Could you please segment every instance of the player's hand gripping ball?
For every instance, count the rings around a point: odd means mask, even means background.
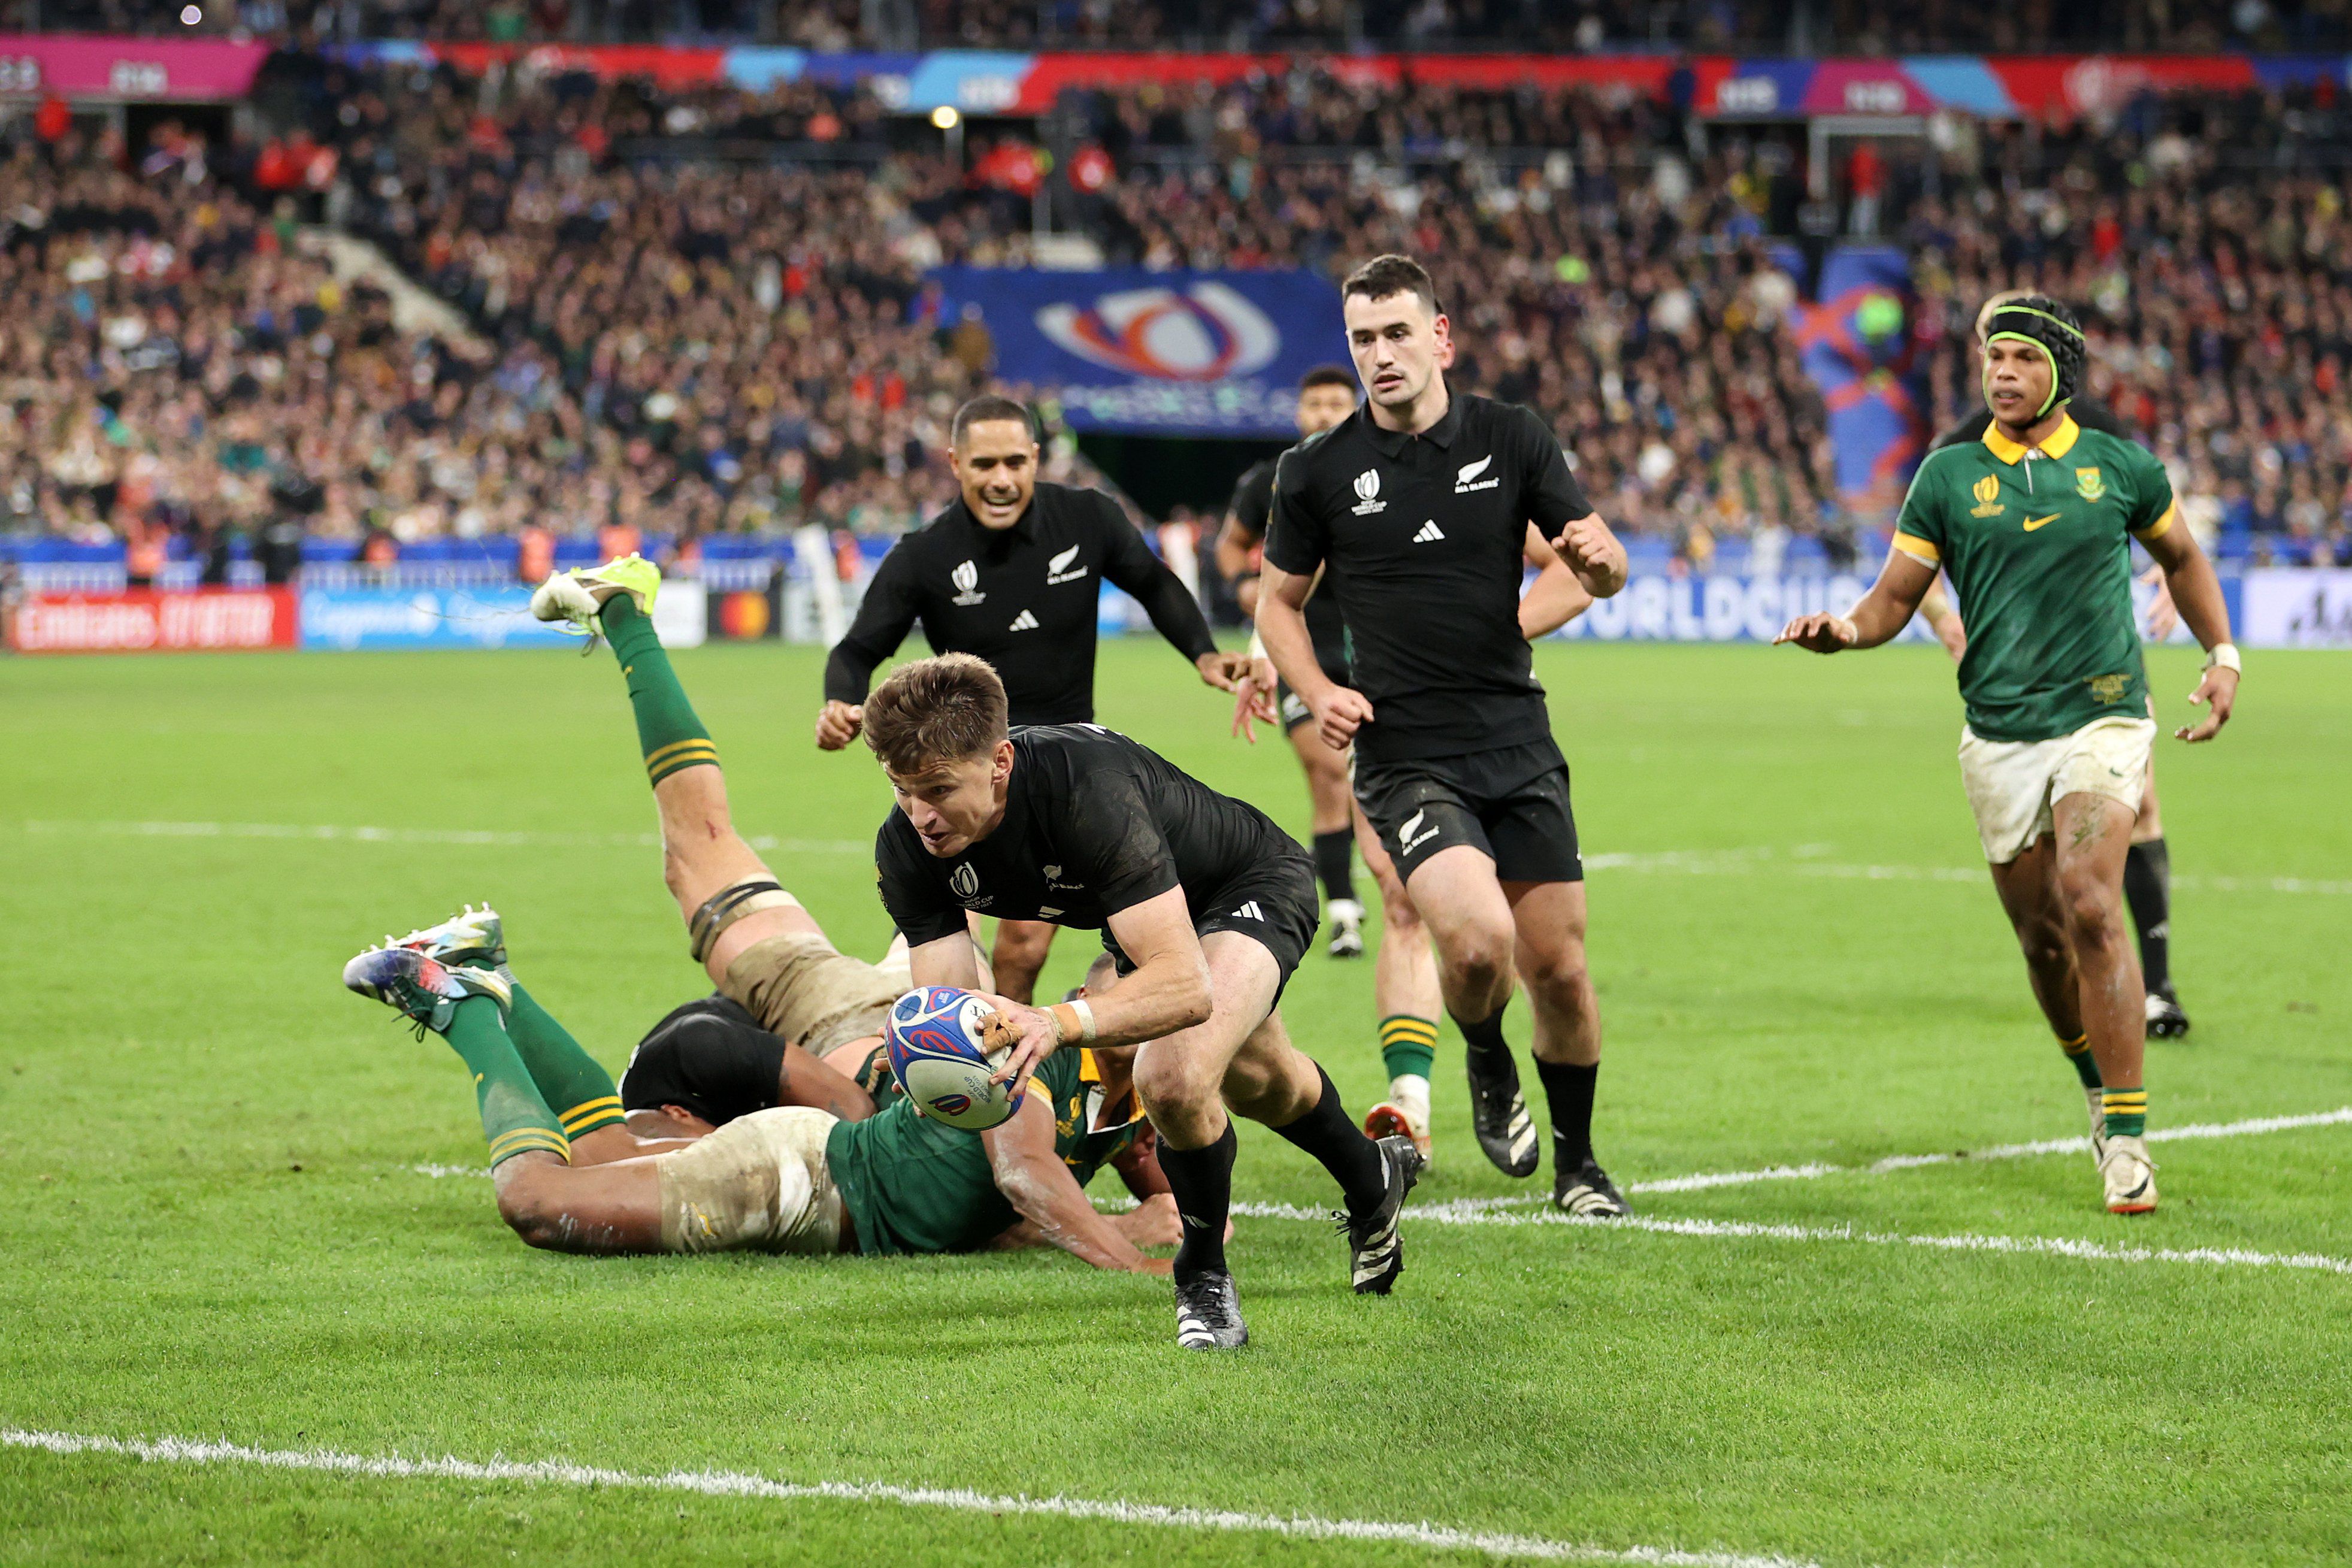
[[[1002,1125],[1018,1110],[1023,1099],[1009,1083],[991,1082],[991,1075],[1003,1062],[1010,1047],[993,1045],[995,1012],[981,996],[957,987],[935,986],[911,989],[892,1006],[886,1024],[885,1037],[889,1066],[902,1089],[922,1113],[958,1129],[977,1132]]]

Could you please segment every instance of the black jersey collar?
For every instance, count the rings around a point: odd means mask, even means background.
[[[1448,410],[1437,423],[1416,437],[1409,433],[1390,430],[1378,425],[1366,405],[1361,414],[1367,438],[1383,456],[1393,458],[1399,456],[1410,442],[1417,438],[1427,441],[1442,449],[1449,449],[1459,433],[1462,420],[1463,400],[1460,394],[1450,394]]]
[[[1024,542],[1034,542],[1036,535],[1035,521],[1041,499],[1036,489],[1033,489],[1031,502],[1009,530],[992,530],[982,524],[960,493],[948,512],[972,533],[985,539],[1011,538]]]

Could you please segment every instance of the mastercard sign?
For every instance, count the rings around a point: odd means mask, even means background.
[[[768,594],[761,591],[742,590],[718,595],[714,604],[713,628],[719,637],[730,640],[756,640],[776,636],[777,618]]]

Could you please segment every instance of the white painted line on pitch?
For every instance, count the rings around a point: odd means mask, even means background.
[[[1510,1212],[1465,1202],[1407,1207],[1404,1216],[1416,1222],[1463,1226],[1569,1226],[1601,1230],[1618,1229],[1688,1237],[1844,1243],[2019,1255],[2053,1256],[2089,1261],[2128,1263],[2183,1263],[2241,1268],[2297,1269],[2352,1275],[2352,1259],[2316,1254],[2273,1254],[2237,1248],[2155,1248],[2109,1245],[2075,1239],[1969,1233],[1930,1234],[1870,1232],[1845,1226],[1821,1226],[1695,1218],[1679,1219],[1631,1215],[1611,1218],[1572,1216],[1551,1210]],[[1237,1216],[1328,1222],[1333,1211],[1288,1204],[1236,1202],[1232,1210]]]
[[[233,1465],[395,1479],[450,1479],[688,1493],[715,1498],[880,1503],[961,1512],[1050,1517],[1160,1528],[1380,1543],[1480,1552],[1496,1558],[1645,1564],[1666,1568],[1813,1568],[1805,1561],[1788,1557],[1646,1547],[1612,1548],[1511,1533],[1458,1529],[1427,1523],[1276,1515],[1066,1497],[992,1496],[968,1489],[902,1487],[885,1483],[788,1482],[738,1471],[631,1472],[557,1461],[477,1461],[375,1457],[320,1449],[268,1449],[228,1443],[168,1437],[149,1441],[0,1427],[0,1445],[64,1456],[93,1454],[158,1463]]]
[[[79,833],[102,836],[168,838],[227,837],[477,847],[658,847],[658,835],[616,834],[208,822],[26,820],[23,829],[33,834]],[[1688,852],[1591,854],[1582,860],[1587,869],[1710,875],[1787,872],[1808,877],[1979,884],[1988,880],[1984,868],[1840,863],[1807,858],[1807,852],[1827,847],[1801,845],[1792,851],[1767,847]],[[2177,873],[2172,885],[2181,889],[2352,896],[2352,880],[2221,876]],[[786,838],[760,835],[746,839],[754,850],[816,854],[866,854],[870,841]]]
[[[616,847],[658,848],[662,842],[658,834],[635,834],[413,828],[216,822],[26,820],[26,833],[168,838],[236,838],[335,841],[400,845],[553,847]],[[817,854],[870,853],[871,842],[788,838],[754,835],[744,841],[755,850]]]
[[[1711,875],[1738,875],[1775,871],[1818,878],[1985,884],[1990,878],[1982,866],[1963,868],[1843,863],[1808,858],[1807,852],[1827,847],[1801,846],[1792,852],[1763,847],[1691,852],[1632,853],[1587,855],[1582,862],[1588,869]],[[2318,879],[2295,877],[2252,877],[2174,873],[2171,885],[2181,889],[2236,892],[2270,892],[2352,896],[2352,880]]]

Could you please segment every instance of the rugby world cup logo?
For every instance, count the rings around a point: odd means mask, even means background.
[[[960,900],[968,900],[974,898],[979,890],[979,880],[975,871],[969,863],[957,866],[950,877],[950,889]]]
[[[1155,287],[1118,290],[1097,297],[1091,304],[1055,303],[1036,311],[1037,327],[1055,346],[1094,364],[1129,374],[1179,382],[1211,382],[1251,374],[1272,362],[1280,348],[1280,333],[1266,313],[1228,285],[1205,279],[1183,289]]]
[[[971,605],[982,603],[987,595],[975,591],[979,575],[974,561],[966,560],[953,568],[950,574],[951,584],[958,590],[951,602],[961,605]]]
[[[1354,492],[1360,500],[1370,500],[1377,497],[1380,487],[1379,474],[1373,470],[1367,470],[1359,474],[1353,482]]]

